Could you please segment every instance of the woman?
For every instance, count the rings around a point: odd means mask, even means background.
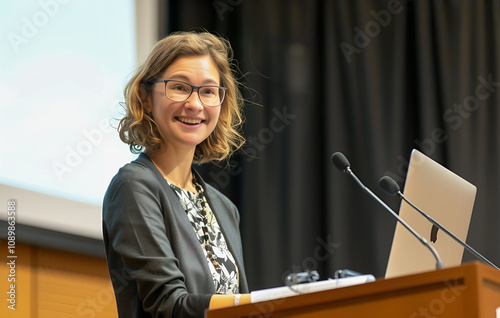
[[[237,130],[242,121],[240,110],[242,99],[231,69],[232,51],[228,42],[208,33],[181,32],[170,35],[157,43],[146,62],[131,79],[125,89],[127,111],[118,128],[121,140],[130,145],[131,152],[140,153],[138,159],[120,169],[109,185],[103,204],[103,233],[109,270],[113,285],[120,317],[202,317],[206,308],[215,308],[250,302],[244,268],[239,227],[239,214],[234,204],[222,194],[206,183],[194,169],[191,164],[225,159],[245,141]]]

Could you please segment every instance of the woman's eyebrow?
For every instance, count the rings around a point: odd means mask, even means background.
[[[176,74],[171,76],[170,75],[169,79],[173,79],[185,81],[185,82],[190,83],[189,80],[189,79],[186,75],[180,74]],[[209,78],[203,80],[203,85],[213,85],[218,86],[219,84],[216,80]]]

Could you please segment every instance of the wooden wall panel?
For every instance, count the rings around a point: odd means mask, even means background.
[[[9,310],[5,301],[0,312],[0,317],[24,318],[28,317],[41,318],[74,317],[117,317],[115,299],[107,269],[105,259],[51,249],[20,244],[17,244],[16,248],[18,253],[16,268],[16,311]],[[0,270],[0,279],[6,281],[8,274],[8,268],[2,266]],[[6,250],[6,244],[3,240],[1,250]],[[2,290],[6,291],[2,282]]]

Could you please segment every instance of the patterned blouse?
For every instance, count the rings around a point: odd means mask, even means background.
[[[170,187],[174,190],[186,212],[189,220],[197,236],[206,257],[211,274],[214,282],[215,288],[217,294],[239,294],[239,273],[234,258],[229,250],[216,218],[207,201],[203,189],[193,175],[193,184],[196,186],[197,194],[178,187],[167,181]]]

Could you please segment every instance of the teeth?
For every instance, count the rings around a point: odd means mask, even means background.
[[[202,120],[196,119],[179,118],[178,119],[179,121],[183,123],[190,124],[198,124],[202,122]]]

